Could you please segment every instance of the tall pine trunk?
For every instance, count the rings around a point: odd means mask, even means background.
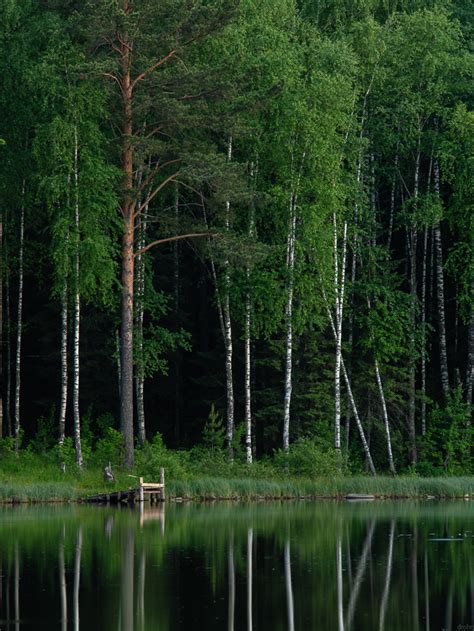
[[[80,393],[80,311],[81,307],[80,298],[80,223],[79,190],[78,153],[78,143],[77,126],[74,131],[74,138],[75,142],[74,151],[74,177],[75,199],[75,255],[74,278],[74,293],[73,320],[73,393],[72,391],[73,403],[74,440],[76,455],[76,463],[80,469],[83,465],[83,461],[81,439],[81,426],[79,397]]]
[[[3,326],[3,213],[0,209],[0,440],[3,436],[3,430],[4,416],[3,412],[4,408],[3,401],[3,357],[4,340],[3,331],[4,327]]]
[[[10,277],[8,263],[5,257],[5,278],[6,326],[5,337],[6,335],[6,404],[5,408],[6,426],[6,435],[10,437],[12,433],[11,412],[12,369],[11,352],[11,320],[10,297]]]
[[[22,199],[20,213],[19,255],[18,266],[18,272],[19,276],[18,285],[17,322],[15,370],[15,386],[14,409],[14,426],[15,450],[18,454],[19,447],[20,431],[20,405],[21,383],[21,360],[23,303],[24,260],[24,233],[25,211],[25,181],[23,181],[22,190]]]
[[[125,453],[125,465],[130,468],[134,465],[133,429],[134,425],[133,394],[133,312],[134,290],[134,227],[135,221],[134,212],[135,206],[132,193],[133,189],[133,172],[134,166],[132,110],[131,51],[128,33],[124,32],[121,38],[120,60],[121,64],[121,94],[123,110],[122,117],[122,169],[124,193],[121,206],[123,222],[122,243],[122,273],[121,318],[121,334],[120,338],[121,348],[121,374],[120,421],[121,431],[124,437]],[[128,0],[123,0],[124,13],[128,15],[130,8]]]

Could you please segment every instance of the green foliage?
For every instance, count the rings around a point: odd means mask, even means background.
[[[51,409],[50,414],[46,417],[40,417],[37,422],[36,433],[29,443],[29,448],[38,453],[43,454],[52,449],[56,442],[56,410],[54,405]]]
[[[417,468],[421,475],[469,475],[473,473],[473,460],[472,447],[474,435],[471,420],[471,409],[463,402],[462,389],[459,385],[451,394],[449,400],[445,406],[435,404],[427,421],[427,433],[422,442],[422,452],[421,461]]]
[[[338,476],[347,473],[347,464],[340,458],[338,458],[334,450],[330,450],[315,439],[301,438],[290,446],[290,450],[288,454],[281,450],[277,451],[274,456],[274,464],[279,471],[287,469],[288,475],[305,477],[309,478]]]
[[[93,455],[93,462],[103,467],[110,463],[113,467],[120,466],[123,462],[124,441],[121,433],[111,427],[105,427],[102,437],[96,443]]]
[[[208,418],[204,426],[202,434],[202,442],[205,449],[216,452],[222,452],[224,448],[226,436],[226,429],[221,414],[216,409],[214,403],[212,403]]]

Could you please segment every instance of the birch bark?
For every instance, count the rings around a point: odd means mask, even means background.
[[[285,354],[285,381],[283,415],[283,448],[285,452],[289,452],[289,439],[290,413],[292,389],[292,363],[293,341],[293,303],[294,281],[295,253],[296,223],[296,198],[294,193],[291,194],[289,221],[287,240],[287,257],[286,264],[288,277],[287,284],[287,299],[285,309],[286,331]]]
[[[447,354],[446,327],[444,285],[444,278],[442,246],[440,223],[438,221],[434,228],[435,255],[436,267],[437,295],[438,319],[439,347],[440,351],[440,365],[441,379],[443,394],[446,400],[449,396],[450,391]],[[440,181],[439,164],[437,158],[434,161],[434,188],[435,194],[438,200],[440,199]]]
[[[230,309],[230,263],[227,255],[224,260],[224,294],[222,304],[225,340],[225,353],[227,410],[227,418],[226,435],[227,447],[230,460],[233,460],[233,446],[232,446],[234,434],[234,397],[233,374],[233,352],[232,325]],[[226,233],[229,233],[231,221],[230,214],[230,202],[226,201],[225,227]],[[227,158],[229,162],[232,160],[232,137],[229,137],[227,151]]]
[[[251,329],[252,299],[250,289],[250,266],[247,264],[246,271],[247,289],[245,311],[244,336],[245,370],[245,416],[246,438],[246,460],[251,465],[253,457],[252,434],[252,396],[251,387],[252,383],[251,344]],[[255,216],[253,202],[250,207],[249,227],[248,231],[249,239],[252,242],[255,238]],[[256,170],[252,163],[250,171],[250,177],[253,184],[256,176]]]
[[[3,351],[4,346],[3,341],[4,339],[3,334],[4,330],[3,323],[3,211],[0,209],[0,440],[3,436],[3,428],[4,416],[3,411],[4,407],[3,402]]]
[[[22,337],[23,295],[24,267],[23,259],[24,257],[24,233],[25,211],[25,182],[23,179],[22,190],[22,200],[20,212],[20,239],[19,252],[18,271],[19,275],[18,288],[17,323],[16,351],[15,366],[15,387],[14,410],[14,427],[15,449],[17,454],[19,449],[20,429],[20,404],[21,382],[21,357]]]
[[[470,290],[471,294],[471,300],[470,317],[468,329],[468,353],[465,384],[465,392],[466,402],[468,405],[472,405],[473,384],[474,378],[474,276],[471,280]]]
[[[63,286],[61,294],[61,391],[59,417],[59,445],[64,445],[65,431],[67,405],[68,383],[68,363],[67,348],[68,326],[68,286],[67,277],[64,277]]]

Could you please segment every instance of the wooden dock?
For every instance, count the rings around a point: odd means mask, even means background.
[[[149,502],[152,504],[165,501],[165,490],[164,469],[160,468],[160,480],[158,483],[152,482],[144,482],[143,477],[138,478],[139,482],[139,487],[131,487],[126,490],[106,492],[85,498],[83,501],[93,503],[120,504],[131,504]]]

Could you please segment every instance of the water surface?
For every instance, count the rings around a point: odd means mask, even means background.
[[[126,631],[192,629],[247,630],[396,631],[474,628],[474,505],[469,502],[401,502],[355,503],[324,502],[174,504],[142,511],[81,506],[0,507],[0,630],[46,629],[121,630]]]

